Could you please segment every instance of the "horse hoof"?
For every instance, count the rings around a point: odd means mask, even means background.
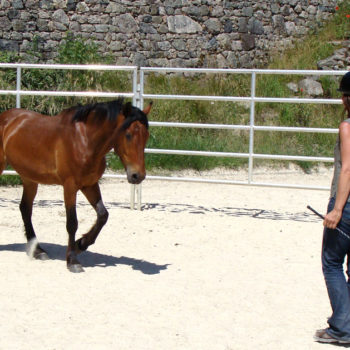
[[[44,251],[38,251],[34,253],[33,257],[34,259],[44,261],[49,260],[49,258],[46,252]]]
[[[81,264],[69,264],[71,265],[67,265],[68,270],[73,273],[79,273],[84,272],[84,270]]]
[[[40,260],[45,261],[43,260],[48,260],[49,258],[46,252],[40,246],[36,238],[32,239],[27,243],[26,250],[28,256],[32,259]]]

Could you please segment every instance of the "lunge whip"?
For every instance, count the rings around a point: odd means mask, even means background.
[[[318,216],[324,220],[324,216],[318,212],[310,206],[308,204],[307,209],[308,209],[314,213],[314,214]],[[341,228],[336,227],[335,230],[336,230],[348,239],[350,240],[350,236],[340,229]]]

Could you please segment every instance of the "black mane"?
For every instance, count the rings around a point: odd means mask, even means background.
[[[131,105],[131,103],[128,103],[124,106],[126,106],[124,113],[124,114],[126,118],[121,127],[123,131],[124,130],[128,129],[133,122],[138,121],[142,123],[148,129],[149,126],[147,117],[145,113],[141,110],[138,108]]]
[[[70,109],[75,111],[72,118],[72,122],[86,122],[88,117],[91,112],[94,112],[94,118],[101,121],[104,120],[115,121],[117,117],[120,113],[124,114],[125,120],[121,128],[125,130],[135,121],[139,121],[148,128],[148,120],[146,114],[138,108],[133,106],[130,102],[123,104],[124,98],[118,98],[117,100],[106,102],[83,105],[79,105]]]
[[[76,110],[72,118],[72,122],[86,122],[89,114],[93,111],[95,112],[95,116],[96,120],[103,120],[107,119],[111,121],[115,121],[117,117],[121,112],[123,107],[123,97],[113,101],[98,103],[83,105],[79,105],[72,108]]]

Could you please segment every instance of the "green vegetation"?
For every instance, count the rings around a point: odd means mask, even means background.
[[[344,1],[336,12],[331,21],[320,28],[315,28],[302,42],[298,42],[283,54],[274,55],[268,68],[275,69],[317,69],[317,61],[330,56],[337,47],[332,42],[342,40],[349,37],[349,25],[350,3]],[[97,71],[24,69],[22,75],[22,88],[29,90],[94,91],[131,91],[132,78],[129,72],[101,72]],[[156,94],[179,94],[233,96],[250,96],[250,74],[244,74],[153,74],[146,74],[145,93]],[[249,146],[249,130],[225,130],[155,127],[151,127],[148,148],[155,148],[247,153]],[[151,121],[166,121],[249,125],[250,110],[248,103],[226,102],[188,101],[156,100],[150,116]],[[336,128],[343,115],[343,109],[341,105],[257,103],[255,107],[255,125],[297,126]],[[270,154],[301,155],[331,157],[336,134],[320,134],[256,131],[254,135],[254,153]],[[247,165],[247,158],[227,158],[195,156],[160,155],[146,154],[147,170],[158,169],[172,170],[190,168],[201,170],[222,167],[236,168]],[[58,50],[56,63],[77,64],[99,63],[104,64],[113,64],[111,56],[102,56],[94,44],[68,33],[66,39]],[[292,93],[286,86],[288,82],[298,82],[303,76],[267,75],[257,75],[256,95],[263,97],[303,97],[303,92]],[[74,104],[93,102],[94,98],[38,97],[22,97],[22,105],[26,108],[38,111],[44,114],[53,115]],[[0,89],[16,89],[16,72],[12,69],[1,69],[0,74]],[[337,88],[340,80],[333,77],[321,77],[325,98],[338,98]],[[37,40],[33,40],[33,49],[26,55],[25,62],[37,62],[40,58]],[[12,53],[0,52],[0,62],[19,62],[24,59]],[[15,105],[15,96],[0,96],[2,111],[11,108]],[[110,153],[107,158],[109,168],[120,169],[121,165],[118,159]],[[285,162],[261,161],[255,160],[254,165],[281,165]],[[307,172],[315,163],[296,162]]]
[[[130,73],[121,71],[90,71],[72,70],[22,69],[22,89],[27,90],[37,90],[76,91],[102,91],[121,92],[132,91],[132,81]],[[68,34],[58,51],[56,63],[65,64],[112,64],[110,56],[103,57],[98,51],[98,47],[79,37],[73,37],[71,33]],[[21,105],[28,109],[34,110],[47,115],[54,115],[59,113],[63,109],[79,103],[81,104],[93,102],[96,99],[88,97],[53,97],[23,96],[21,99]],[[16,71],[13,69],[2,69],[0,72],[0,89],[16,89]],[[37,41],[33,39],[32,48],[26,55],[24,61],[28,63],[34,63],[41,59],[41,54],[37,47]],[[4,51],[0,53],[0,62],[11,63],[18,62],[22,62],[23,58],[13,53]],[[0,96],[1,110],[5,110],[15,106],[15,97],[11,96]]]
[[[0,176],[0,186],[16,186],[21,184],[22,183],[20,177],[17,175],[4,175]]]

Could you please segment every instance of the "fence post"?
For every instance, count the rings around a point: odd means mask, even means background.
[[[21,67],[19,66],[17,66],[16,84],[16,92],[17,90],[16,97],[16,108],[20,108],[21,106],[21,97],[20,93],[21,87]]]
[[[138,69],[136,68],[134,69],[133,78],[133,94],[134,92],[133,101],[133,105],[140,109],[142,105],[140,93],[141,90],[141,86],[138,80]],[[137,185],[131,184],[130,199],[130,206],[131,210],[135,210],[135,194],[137,194],[136,200],[137,202],[137,209],[141,211],[141,193],[142,191],[141,186],[143,185],[139,184]]]
[[[255,113],[255,100],[256,78],[256,72],[254,71],[252,72],[251,81],[251,93],[250,114],[250,121],[249,142],[249,155],[248,176],[248,183],[250,184],[252,181],[253,164],[254,142],[254,135]]]
[[[141,66],[140,70],[140,74],[139,91],[139,101],[140,105],[139,108],[142,109],[143,109],[144,105],[143,97],[144,91],[144,72]]]

